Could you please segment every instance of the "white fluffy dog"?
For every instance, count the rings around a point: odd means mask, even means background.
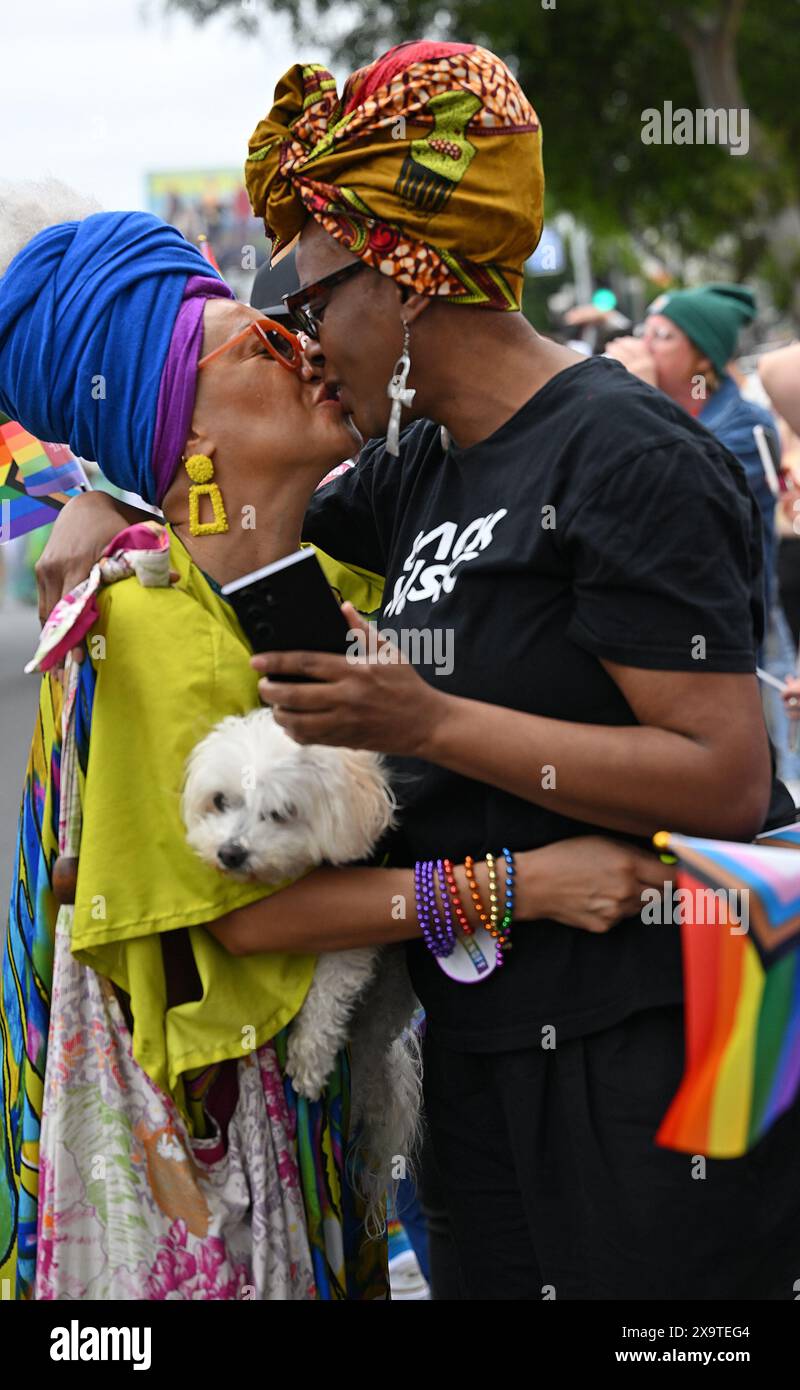
[[[224,718],[194,749],[188,761],[181,807],[189,844],[205,862],[236,877],[274,883],[292,879],[325,862],[336,866],[367,857],[392,821],[396,804],[378,756],[372,752],[296,743],[275,721],[270,709],[259,709],[245,716]],[[345,949],[319,956],[308,995],[290,1028],[286,1067],[297,1093],[315,1100],[321,1095],[339,1050],[350,1036],[352,1047],[352,1122],[360,1127],[361,1187],[369,1199],[373,1216],[392,1175],[395,1157],[410,1155],[415,1145],[420,1101],[419,1061],[415,1042],[406,1029],[416,1004],[405,967],[403,947]]]

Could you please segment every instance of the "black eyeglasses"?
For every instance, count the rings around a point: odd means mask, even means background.
[[[356,260],[323,278],[283,297],[283,302],[293,324],[313,339],[318,339],[318,328],[333,289],[364,268],[365,264],[362,260]]]

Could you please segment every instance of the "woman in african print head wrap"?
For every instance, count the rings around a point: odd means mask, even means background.
[[[654,1135],[680,1080],[683,1048],[680,944],[677,924],[643,925],[642,890],[664,887],[665,872],[647,846],[659,827],[726,839],[751,839],[769,817],[770,762],[753,667],[762,624],[759,516],[736,461],[700,427],[611,360],[585,360],[538,335],[519,312],[524,263],[540,239],[543,195],[539,119],[505,64],[475,44],[403,44],[350,77],[339,99],[332,76],[315,63],[291,68],[252,139],[246,169],[252,201],[279,247],[296,239],[301,291],[288,301],[305,329],[319,338],[313,364],[370,441],[353,469],[314,496],[305,525],[309,538],[387,577],[381,617],[402,641],[412,636],[417,659],[345,665],[343,658],[267,653],[257,663],[272,676],[303,669],[317,684],[262,681],[262,698],[277,706],[276,719],[299,741],[365,746],[391,754],[403,775],[404,822],[390,846],[389,882],[408,900],[411,864],[429,881],[446,859],[514,853],[512,951],[465,987],[417,935],[406,955],[428,1022],[424,1054],[427,1115],[469,1298],[793,1298],[800,1215],[793,1160],[800,1140],[800,1106],[785,1096],[787,1112],[750,1156],[706,1161],[704,1182],[691,1181],[688,1158],[656,1147]],[[374,930],[387,910],[367,883],[351,907],[351,930]],[[243,948],[256,949],[273,901],[236,915]],[[89,509],[80,498],[65,509],[62,538]],[[419,901],[419,917],[433,921],[435,895]],[[510,891],[500,863],[495,900]],[[792,817],[776,800],[775,824]]]
[[[800,1234],[800,1200],[793,1188],[792,1146],[800,1135],[800,1105],[763,1141],[758,1159],[779,1194],[773,1211],[756,1198],[750,1159],[708,1160],[711,1183],[687,1183],[682,1159],[656,1148],[652,1138],[680,1077],[683,1044],[678,928],[645,929],[639,915],[647,856],[618,898],[600,879],[606,848],[585,836],[602,828],[645,839],[662,824],[720,838],[748,838],[763,827],[769,801],[769,758],[753,668],[761,621],[760,516],[732,457],[611,361],[583,361],[537,335],[519,313],[523,264],[539,240],[542,222],[541,130],[535,112],[504,63],[474,44],[408,44],[350,77],[339,99],[329,74],[312,65],[291,69],[252,138],[246,171],[253,204],[280,246],[298,236],[298,318],[317,333],[324,372],[364,434],[393,436],[391,410],[407,424],[396,465],[378,445],[313,502],[306,533],[354,560],[380,554],[387,578],[383,622],[451,636],[447,667],[373,666],[334,696],[335,670],[305,698],[263,688],[296,738],[364,743],[395,755],[418,774],[392,854],[396,863],[542,844],[545,889],[547,853],[574,865],[573,890],[537,907],[535,925],[513,927],[514,946],[503,969],[471,990],[449,979],[421,944],[408,948],[412,977],[429,1019],[425,1055],[427,1115],[471,1297],[617,1297],[793,1297],[792,1243]],[[264,660],[266,671],[289,675],[288,659]]]

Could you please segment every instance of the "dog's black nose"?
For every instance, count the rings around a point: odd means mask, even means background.
[[[247,858],[247,851],[239,844],[235,842],[229,842],[220,847],[218,851],[218,858],[221,864],[228,869],[237,869],[241,867]]]

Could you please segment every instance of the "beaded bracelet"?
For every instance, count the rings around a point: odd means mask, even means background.
[[[498,966],[502,966],[504,959],[500,938],[500,914],[498,894],[497,890],[498,884],[494,857],[488,850],[485,856],[487,868],[489,887],[490,915],[488,929],[495,942],[496,962]]]
[[[434,860],[415,862],[415,895],[418,919],[426,945],[434,956],[445,956],[450,954],[455,947],[456,939],[452,924],[452,915],[447,904],[444,919],[438,909],[436,896]],[[446,894],[442,892],[442,902],[446,904]]]
[[[454,917],[462,934],[473,935],[475,930],[466,915],[456,882],[452,860],[444,859],[416,861],[414,868],[415,897],[419,924],[427,947],[435,957],[449,956],[455,948],[457,941]],[[505,846],[502,851],[506,869],[506,876],[502,918],[495,856],[488,852],[485,857],[489,883],[489,912],[485,911],[474,870],[473,856],[465,856],[464,868],[468,886],[478,918],[495,942],[497,966],[504,964],[504,953],[511,947],[510,932],[513,919],[515,866],[512,852]],[[442,908],[440,913],[436,893],[437,875]]]
[[[465,857],[465,871],[473,902],[482,925],[489,931],[496,943],[496,958],[498,967],[503,964],[505,951],[510,948],[509,936],[513,915],[514,893],[513,885],[514,867],[513,854],[505,847],[503,853],[506,866],[506,879],[503,917],[500,921],[499,897],[497,889],[497,875],[494,855],[488,852],[485,857],[488,871],[490,912],[486,913],[479,891],[474,871],[474,860],[471,855]]]
[[[431,891],[431,899],[439,926],[440,935],[443,945],[443,955],[449,955],[456,946],[456,934],[448,895],[442,875],[443,863],[440,859],[435,863],[431,861],[429,872]],[[441,916],[436,909],[437,897],[436,892],[437,874],[438,878],[439,896],[442,906]]]
[[[500,928],[499,943],[503,952],[511,949],[510,934],[513,919],[514,897],[514,881],[515,867],[513,853],[505,846],[502,851],[506,865],[506,877],[505,890],[504,913]]]
[[[427,901],[424,890],[424,861],[416,861],[414,869],[414,882],[416,907],[418,920],[425,943],[434,956],[438,954],[437,947],[430,922],[427,906]]]
[[[430,861],[421,861],[422,894],[425,914],[430,935],[429,948],[437,955],[441,954],[441,940],[437,921],[431,908],[430,895],[430,887],[428,879],[428,870]]]
[[[444,934],[451,943],[450,950],[454,948],[456,940],[455,931],[453,925],[453,913],[450,903],[450,896],[446,887],[444,867],[444,862],[441,858],[436,861],[436,874],[438,874],[439,888],[444,918]]]
[[[488,914],[485,910],[474,871],[474,860],[472,856],[466,856],[464,866],[468,884],[475,908],[481,923],[485,929],[489,931],[495,941],[496,965],[502,965],[502,952],[497,942],[498,931],[497,930],[498,914],[496,884],[496,876],[493,856],[487,852],[486,859],[489,878],[490,898],[490,910]]]
[[[482,925],[488,928],[490,915],[485,912],[474,871],[474,858],[470,855],[466,855],[464,862],[464,866],[467,883],[477,915]]]
[[[488,850],[484,858],[487,866],[490,905],[488,929],[496,941],[499,935],[499,911],[497,889],[497,875],[494,856]]]
[[[466,935],[474,935],[474,928],[467,917],[457,886],[452,861],[445,857],[441,862],[443,866],[446,887],[452,902],[453,909],[460,929]]]
[[[439,954],[446,955],[452,950],[455,943],[454,933],[450,929],[449,934],[442,916],[438,908],[436,892],[435,867],[433,860],[424,861],[424,880],[426,887],[429,914],[429,918],[432,924],[435,937],[439,947]]]

